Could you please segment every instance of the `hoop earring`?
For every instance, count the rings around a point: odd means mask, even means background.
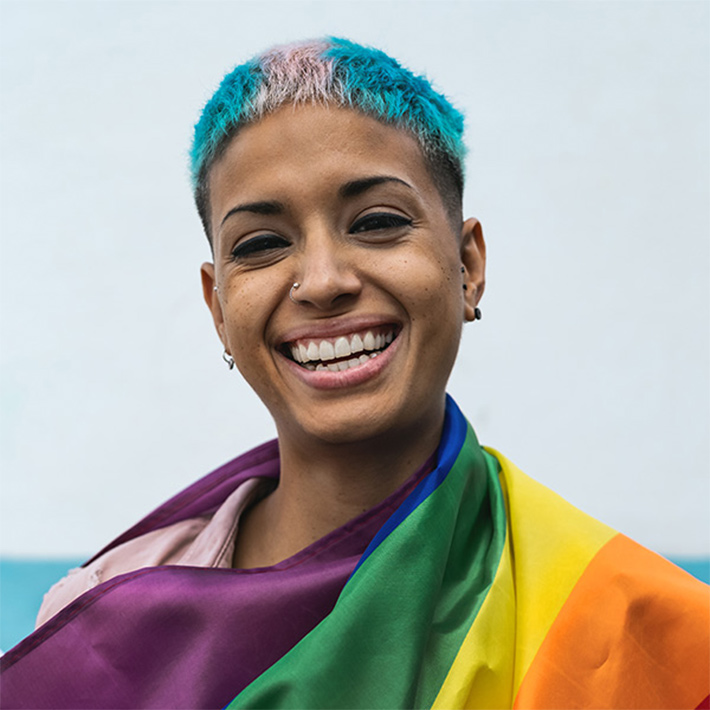
[[[224,350],[222,356],[223,361],[227,364],[230,371],[234,368],[235,364],[233,357]]]
[[[298,304],[298,303],[293,296],[293,292],[300,287],[300,283],[298,282],[294,282],[289,292],[289,297],[292,302],[296,304]]]

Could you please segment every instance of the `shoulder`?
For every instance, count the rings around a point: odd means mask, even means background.
[[[501,483],[508,517],[508,541],[517,596],[519,637],[528,650],[519,658],[522,678],[516,706],[572,707],[567,703],[580,703],[580,694],[591,707],[695,707],[707,697],[710,671],[710,593],[707,586],[670,562],[572,506],[555,493],[529,478],[497,451],[488,450],[499,462]]]
[[[710,692],[710,594],[707,586],[666,560],[622,535],[615,535],[594,557],[579,577],[553,621],[527,673],[518,700],[523,707],[534,698],[550,707],[562,707],[582,693],[588,702],[599,707],[697,707]]]
[[[54,585],[50,589],[45,595],[36,620],[37,628],[75,599],[96,586],[117,576],[141,568],[176,563],[207,524],[209,518],[201,517],[180,522],[143,535],[121,544],[83,566],[72,570]]]

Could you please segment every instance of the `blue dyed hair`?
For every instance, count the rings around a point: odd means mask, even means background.
[[[197,207],[209,240],[210,232],[208,214],[210,169],[242,126],[253,123],[286,104],[313,103],[351,108],[392,126],[409,131],[417,139],[431,173],[453,221],[460,221],[464,170],[463,115],[423,77],[415,75],[382,51],[337,38],[327,38],[275,47],[237,67],[224,78],[218,89],[205,106],[196,127],[190,156],[193,186]]]

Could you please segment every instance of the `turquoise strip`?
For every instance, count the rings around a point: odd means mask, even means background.
[[[0,651],[5,652],[13,647],[34,630],[34,624],[44,595],[53,584],[66,575],[67,571],[82,564],[87,557],[68,558],[52,560],[44,559],[7,558],[0,558]]]

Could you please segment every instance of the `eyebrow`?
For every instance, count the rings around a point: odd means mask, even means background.
[[[226,214],[221,223],[222,226],[230,216],[236,213],[243,212],[248,212],[261,215],[273,215],[282,214],[285,210],[285,206],[281,203],[277,201],[256,201],[258,202],[245,203],[234,207]]]
[[[339,189],[338,193],[341,198],[349,198],[357,196],[376,186],[389,182],[393,182],[401,184],[413,190],[410,184],[399,178],[392,176],[372,176],[347,182]],[[242,212],[247,212],[262,215],[277,215],[285,212],[285,207],[282,202],[274,201],[256,201],[235,206],[227,212],[221,223],[222,226],[232,215]]]
[[[346,183],[340,188],[339,193],[340,197],[347,198],[357,196],[370,189],[376,186],[384,183],[393,182],[401,184],[413,190],[410,184],[399,178],[385,175],[386,176],[373,176],[355,180]]]

